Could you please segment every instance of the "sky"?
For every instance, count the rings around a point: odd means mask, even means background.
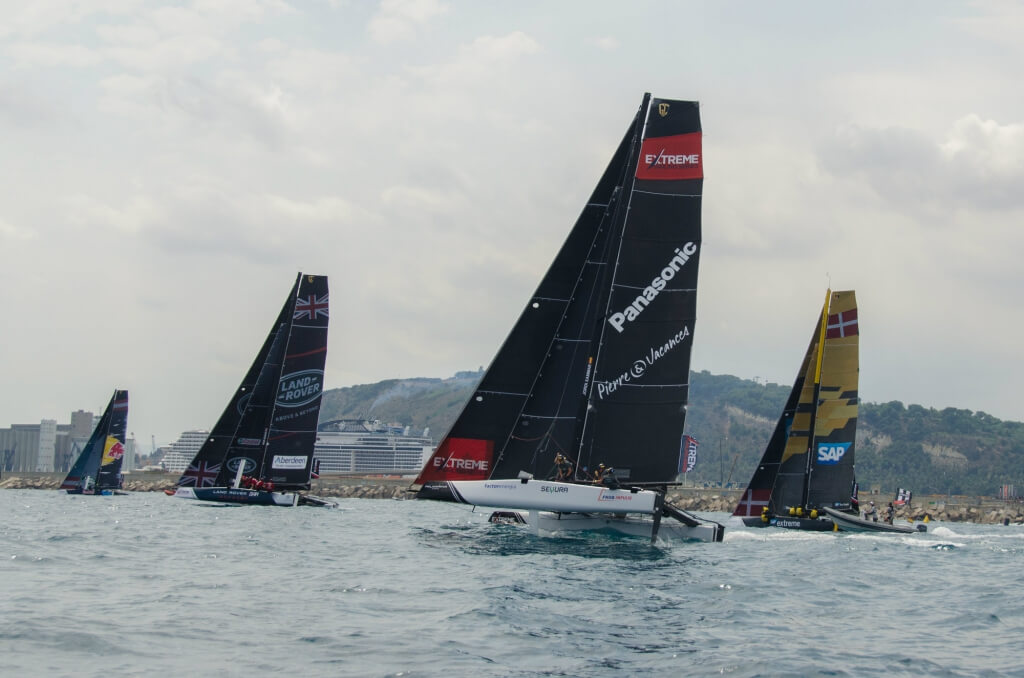
[[[182,430],[212,426],[262,343],[298,271],[330,276],[331,310],[327,389],[394,378],[442,377],[488,365],[563,241],[646,93],[700,102],[704,144],[703,240],[692,368],[786,384],[794,379],[827,289],[856,289],[861,317],[861,400],[962,408],[1022,421],[1021,307],[1024,198],[1024,7],[1014,2],[753,2],[357,0],[33,0],[0,3],[0,427],[52,418],[66,424],[76,408],[101,412],[115,387],[130,391],[129,427],[142,448],[172,442]]]

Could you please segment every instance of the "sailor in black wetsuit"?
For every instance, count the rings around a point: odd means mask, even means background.
[[[556,473],[555,478],[556,481],[567,482],[571,481],[573,474],[573,470],[572,463],[560,453],[555,456],[555,469]]]
[[[615,475],[613,467],[605,467],[600,478],[600,483],[609,488],[610,489],[620,489],[620,484]]]

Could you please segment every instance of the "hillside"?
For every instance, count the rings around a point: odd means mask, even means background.
[[[994,495],[1002,484],[1013,484],[1024,491],[1024,423],[1003,421],[985,413],[953,408],[937,410],[895,401],[881,404],[861,403],[858,431],[857,475],[863,489],[878,484],[885,493],[901,485],[918,493]],[[727,375],[713,375],[705,371],[691,373],[690,404],[687,417],[687,432],[701,442],[698,464],[690,479],[697,482],[723,482],[744,486],[755,468],[787,396],[790,385],[764,384]],[[448,379],[425,378],[399,379],[326,391],[320,419],[366,418],[411,425],[416,433],[427,427],[435,441],[445,434],[483,372],[461,372]]]

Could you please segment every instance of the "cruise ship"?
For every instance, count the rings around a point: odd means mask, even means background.
[[[314,455],[320,462],[319,474],[417,474],[433,450],[433,442],[426,428],[420,436],[410,435],[410,427],[397,424],[383,424],[378,420],[342,420],[325,421],[319,425]]]
[[[178,440],[171,445],[170,449],[159,463],[166,471],[179,474],[185,471],[210,433],[206,430],[182,431]]]

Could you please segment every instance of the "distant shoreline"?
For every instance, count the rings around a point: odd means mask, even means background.
[[[930,521],[1000,524],[1008,519],[1010,523],[1024,523],[1024,503],[1003,501],[990,497],[977,497],[934,495],[915,496],[911,508],[900,507],[897,511],[897,518],[919,522],[927,516]],[[385,476],[345,476],[327,475],[313,481],[310,494],[335,498],[355,498],[403,500],[413,498],[409,488],[413,480],[409,477]],[[687,510],[713,512],[731,512],[743,491],[731,489],[721,490],[717,488],[676,488],[669,489],[668,501]],[[26,489],[57,490],[65,473],[21,473],[7,472],[0,479],[0,489]],[[125,475],[124,490],[131,492],[160,492],[174,487],[178,475],[164,472],[136,472]],[[863,495],[862,504],[873,500],[881,512],[890,500],[883,495]]]

